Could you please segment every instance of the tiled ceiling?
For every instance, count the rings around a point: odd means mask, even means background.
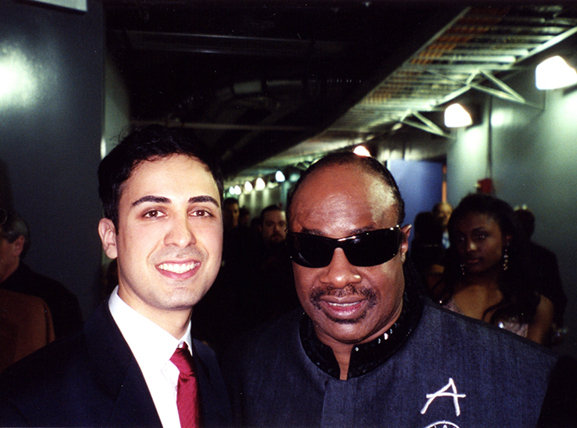
[[[472,89],[522,103],[527,101],[503,82],[503,76],[521,66],[531,57],[573,35],[577,30],[577,8],[569,3],[556,5],[515,2],[503,7],[504,2],[474,3],[473,7],[463,7],[464,3],[324,1],[312,2],[202,2],[179,0],[168,2],[148,0],[104,0],[107,20],[109,48],[130,89],[134,123],[160,122],[189,129],[204,138],[219,154],[228,175],[250,177],[272,172],[277,168],[303,161],[343,146],[379,137],[397,123],[443,136],[446,131],[428,119],[427,115],[451,100]]]

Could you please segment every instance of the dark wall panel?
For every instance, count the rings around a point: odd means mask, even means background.
[[[35,269],[59,280],[77,294],[85,313],[93,308],[98,294],[98,273],[100,262],[100,247],[96,228],[100,213],[97,191],[96,169],[98,164],[103,115],[104,36],[102,7],[98,2],[88,1],[88,11],[84,13],[27,2],[3,1],[0,6],[0,115],[0,204],[14,207],[28,221],[32,232],[32,247],[25,261]]]

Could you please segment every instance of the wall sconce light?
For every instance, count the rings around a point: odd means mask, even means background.
[[[472,116],[460,103],[455,103],[450,105],[445,109],[444,116],[444,122],[446,127],[453,128],[466,127],[473,124]]]
[[[545,90],[558,89],[573,85],[577,83],[577,70],[569,65],[566,60],[559,56],[553,56],[541,62],[535,69],[535,83],[538,90]]]
[[[255,185],[255,190],[260,191],[260,190],[264,190],[266,188],[266,184],[263,178],[262,177],[258,177],[256,180]]]
[[[245,193],[249,193],[253,190],[253,186],[251,182],[250,181],[246,181],[244,185],[244,189]]]
[[[275,178],[276,182],[281,183],[285,181],[286,180],[285,176],[281,170],[277,170],[275,174]]]

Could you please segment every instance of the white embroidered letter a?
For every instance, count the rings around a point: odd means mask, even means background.
[[[452,378],[449,378],[449,383],[441,389],[437,391],[432,394],[426,394],[427,402],[421,411],[423,415],[427,412],[429,405],[436,399],[440,397],[453,397],[454,404],[456,416],[459,416],[460,414],[459,398],[464,398],[467,396],[464,394],[459,394],[457,390],[454,382]],[[453,392],[446,392],[450,389]]]

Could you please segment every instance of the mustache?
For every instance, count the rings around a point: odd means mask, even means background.
[[[310,300],[312,304],[316,309],[321,310],[320,301],[322,297],[330,295],[336,297],[343,297],[351,295],[359,295],[365,298],[368,302],[367,309],[373,308],[377,303],[377,299],[376,292],[372,289],[364,287],[357,287],[351,284],[349,284],[342,288],[333,288],[329,287],[325,289],[317,288],[311,292]],[[334,322],[340,324],[356,324],[366,317],[366,312],[365,312],[355,319],[344,319],[334,318],[329,315],[328,317]]]
[[[375,291],[369,288],[363,287],[358,287],[352,284],[348,284],[344,287],[340,288],[334,288],[330,287],[324,288],[317,288],[311,291],[310,299],[313,304],[318,304],[323,296],[331,296],[340,298],[351,295],[358,295],[363,297],[367,299],[370,303],[376,300],[376,295]]]

